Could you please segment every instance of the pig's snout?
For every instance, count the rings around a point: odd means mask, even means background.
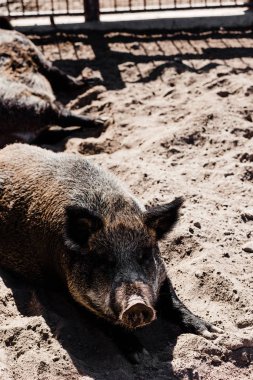
[[[127,327],[131,329],[132,329],[144,326],[150,323],[156,318],[155,311],[152,307],[146,304],[141,297],[131,297],[133,298],[129,300],[127,307],[121,313],[119,318],[122,323]]]

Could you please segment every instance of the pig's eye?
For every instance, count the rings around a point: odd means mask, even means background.
[[[147,249],[143,249],[140,253],[138,258],[138,262],[141,264],[151,259],[152,255],[152,248],[145,248]]]

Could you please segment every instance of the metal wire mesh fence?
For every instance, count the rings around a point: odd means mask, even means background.
[[[70,15],[86,15],[87,20],[98,19],[99,14],[104,14],[130,12],[143,12],[168,10],[199,9],[212,8],[239,7],[244,5],[248,2],[244,0],[99,0],[17,0],[0,0],[0,14],[16,18],[20,17],[51,16]]]

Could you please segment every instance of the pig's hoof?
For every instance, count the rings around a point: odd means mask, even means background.
[[[213,339],[217,338],[217,335],[223,332],[223,330],[215,326],[214,326],[208,322],[203,321],[202,319],[196,316],[190,316],[188,315],[185,319],[184,327],[187,332],[195,333],[196,334],[201,335],[207,339]]]
[[[84,87],[84,85],[83,81],[82,81],[75,79],[71,79],[69,82],[69,87],[74,89],[82,87]]]
[[[73,89],[74,90],[81,87],[84,87],[84,84],[82,80],[79,80],[71,76],[66,76],[64,83],[63,89],[64,88],[72,90],[70,89]]]
[[[151,358],[151,356],[149,352],[143,347],[141,347],[138,351],[136,350],[137,351],[128,352],[127,357],[128,360],[133,364],[139,364],[146,360],[150,360]]]
[[[217,338],[217,335],[223,332],[223,330],[209,323],[204,321],[201,319],[197,317],[196,316],[196,320],[192,322],[192,332],[195,332],[196,334],[201,335],[207,339],[213,339]]]
[[[219,334],[223,333],[223,330],[219,328],[208,323],[206,323],[206,328],[198,333],[207,339],[212,339],[210,340],[217,338],[217,334]]]
[[[97,78],[86,78],[81,81],[79,82],[81,82],[83,86],[85,86],[87,90],[91,88],[96,86],[104,84],[103,83],[103,81],[101,79]]]
[[[103,83],[103,81],[98,78],[86,78],[79,80],[75,78],[71,77],[69,77],[67,84],[68,87],[74,89],[82,88],[86,91],[96,86],[104,84]]]
[[[108,126],[112,123],[112,119],[108,117],[100,117],[94,120],[94,126],[100,129],[100,130],[103,129],[101,130],[106,130]]]

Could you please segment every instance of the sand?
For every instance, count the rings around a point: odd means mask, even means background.
[[[219,33],[185,34],[145,34],[111,33],[103,35],[90,35],[43,37],[30,36],[42,49],[47,57],[69,73],[79,78],[83,75],[101,78],[101,85],[93,87],[87,92],[60,93],[59,97],[68,107],[81,113],[111,117],[110,127],[98,138],[86,138],[80,133],[75,133],[60,143],[48,147],[56,151],[63,150],[83,155],[112,171],[128,185],[131,190],[148,204],[169,201],[182,194],[186,199],[181,219],[174,231],[161,244],[161,250],[171,279],[180,297],[194,313],[224,329],[224,333],[213,341],[191,334],[183,334],[177,326],[160,320],[139,332],[140,339],[152,356],[137,365],[130,364],[122,355],[113,341],[98,325],[97,321],[75,306],[64,293],[38,289],[1,271],[0,294],[0,379],[30,380],[131,379],[243,380],[252,378],[253,336],[253,287],[252,280],[253,258],[253,211],[252,207],[253,157],[253,85],[252,81],[253,59],[253,34],[249,31],[230,32],[220,31]]]

